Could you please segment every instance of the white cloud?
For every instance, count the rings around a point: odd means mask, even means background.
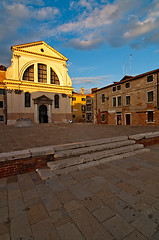
[[[60,12],[57,8],[49,7],[44,7],[37,10],[34,10],[33,12],[33,16],[39,20],[52,19],[54,19],[56,15],[59,15],[60,13]]]
[[[72,39],[69,41],[69,45],[74,48],[78,49],[85,50],[85,49],[90,50],[100,45],[103,41],[100,37],[95,39],[91,38],[90,38],[86,40],[82,40],[75,38],[76,39]]]
[[[102,83],[106,81],[110,78],[111,78],[111,75],[106,75],[104,76],[88,77],[80,77],[72,78],[73,85],[74,84],[93,84],[91,83],[96,84]]]

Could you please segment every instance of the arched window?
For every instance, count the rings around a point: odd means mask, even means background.
[[[30,107],[31,105],[31,94],[28,92],[26,92],[25,95],[25,107]]]
[[[23,75],[23,80],[30,81],[34,81],[34,65],[32,65],[28,67],[25,71]]]
[[[45,83],[47,83],[47,65],[43,64],[38,64],[38,82]]]
[[[55,108],[59,108],[59,95],[55,95],[54,98],[54,106]]]
[[[51,69],[50,76],[50,80],[51,84],[55,84],[59,85],[60,84],[59,79],[57,75],[53,70],[54,69],[50,68]]]

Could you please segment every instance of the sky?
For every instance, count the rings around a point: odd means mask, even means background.
[[[69,59],[67,63],[68,68],[68,72],[72,80],[73,86],[78,93],[83,86],[86,92],[90,92],[90,89],[96,87],[100,88],[110,84],[116,81],[120,81],[124,75],[133,75],[133,76],[159,68],[159,0],[65,0],[0,0],[0,65],[9,66],[11,62],[12,53],[10,47],[13,45],[42,40],[61,53]]]

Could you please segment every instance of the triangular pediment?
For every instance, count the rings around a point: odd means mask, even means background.
[[[42,103],[46,104],[44,103],[48,104],[52,104],[52,102],[53,100],[44,95],[43,95],[39,97],[38,97],[32,100],[34,100],[34,103],[38,103],[36,104],[41,103]]]
[[[65,56],[60,53],[43,41],[38,41],[36,42],[35,42],[23,44],[12,46],[11,48],[14,52],[14,50],[22,52],[24,52],[28,53],[33,54],[50,57],[57,59],[60,59],[66,61],[68,60]]]

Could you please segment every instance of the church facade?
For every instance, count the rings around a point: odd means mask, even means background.
[[[68,59],[43,41],[42,41],[12,46],[13,56],[11,60],[11,66],[7,69],[0,67],[0,122],[10,125],[15,124],[18,119],[30,119],[35,123],[68,122],[72,117],[71,109],[72,93],[72,81],[68,74],[67,63]]]

